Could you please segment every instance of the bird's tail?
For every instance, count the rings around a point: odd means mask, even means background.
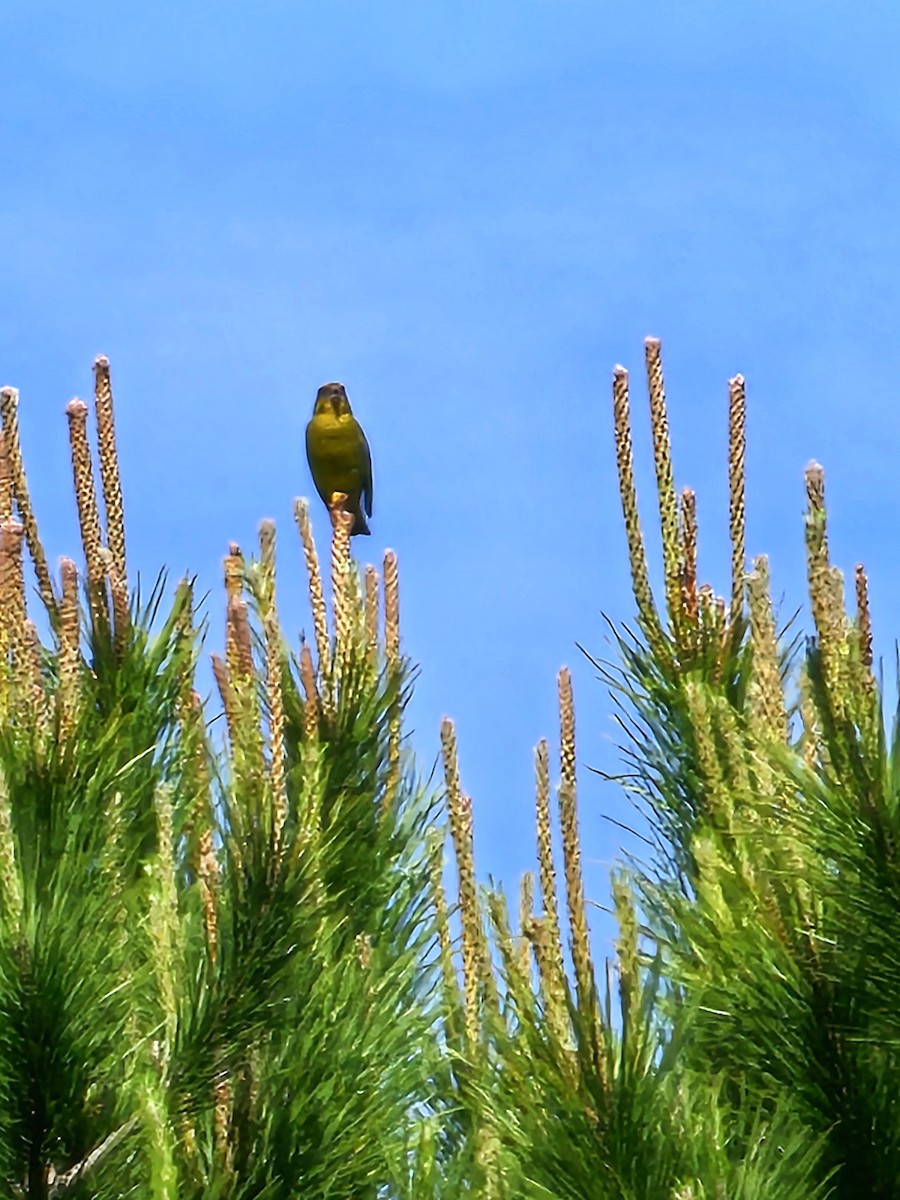
[[[350,536],[363,535],[370,535],[370,531],[360,506],[358,504],[354,511],[354,522],[350,532]]]

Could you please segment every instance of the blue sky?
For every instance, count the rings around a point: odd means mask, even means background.
[[[28,467],[45,541],[53,557],[78,547],[63,410],[73,394],[89,394],[94,355],[112,359],[132,567],[151,579],[163,563],[214,590],[213,627],[219,629],[220,561],[230,538],[252,547],[259,518],[275,517],[280,531],[281,595],[287,627],[308,627],[291,499],[311,494],[302,436],[319,383],[342,379],[372,444],[375,478],[374,538],[355,547],[369,557],[391,545],[400,555],[405,648],[423,667],[411,714],[414,746],[430,766],[443,713],[457,720],[464,787],[474,795],[478,868],[513,885],[533,859],[532,747],[541,735],[556,736],[555,670],[572,666],[578,707],[581,816],[590,895],[601,902],[622,835],[602,815],[629,816],[621,794],[585,769],[616,766],[610,702],[574,643],[604,654],[602,611],[621,621],[633,613],[611,438],[610,377],[616,361],[632,368],[642,498],[652,501],[642,373],[644,335],[662,337],[679,483],[698,490],[703,575],[726,587],[725,452],[727,377],[746,375],[749,406],[749,550],[768,552],[787,612],[803,600],[802,469],[812,456],[827,466],[834,558],[849,572],[858,558],[869,566],[881,649],[889,652],[900,593],[895,538],[900,351],[895,333],[900,254],[900,80],[895,63],[900,16],[888,2],[851,7],[805,3],[609,3],[562,0],[347,3],[22,3],[6,0],[0,19],[4,64],[0,120],[0,382],[19,386]]]

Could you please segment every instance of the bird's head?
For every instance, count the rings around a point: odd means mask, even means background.
[[[321,386],[318,391],[313,415],[332,414],[336,416],[350,415],[352,411],[344,386],[336,381]]]

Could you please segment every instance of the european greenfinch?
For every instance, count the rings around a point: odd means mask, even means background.
[[[354,417],[344,386],[336,381],[319,387],[312,418],[306,429],[307,456],[313,481],[320,496],[330,512],[335,494],[344,494],[340,506],[355,517],[350,535],[371,534],[362,510],[370,517],[372,513],[372,473],[370,449],[362,429]]]

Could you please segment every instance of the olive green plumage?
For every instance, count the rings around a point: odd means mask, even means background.
[[[348,497],[342,506],[355,517],[350,536],[370,533],[363,511],[370,517],[372,513],[372,471],[370,450],[362,429],[354,417],[343,385],[334,381],[319,388],[312,417],[306,429],[307,456],[314,484],[324,503],[330,510],[333,493],[343,493]]]

